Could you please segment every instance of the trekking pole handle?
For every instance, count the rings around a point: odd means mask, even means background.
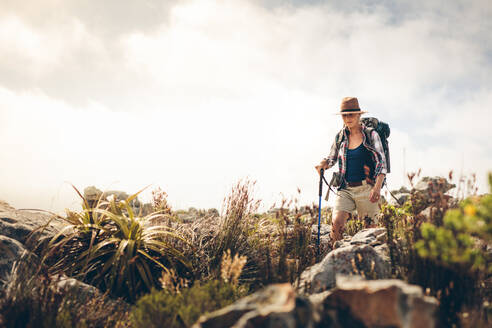
[[[319,189],[319,196],[322,196],[322,189],[323,183],[322,185],[323,180],[324,170],[322,167],[320,170],[320,174]]]

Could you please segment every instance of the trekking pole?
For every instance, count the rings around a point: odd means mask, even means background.
[[[319,207],[318,224],[317,245],[317,256],[319,260],[320,252],[320,235],[321,215],[321,210],[322,192],[323,180],[324,170],[325,169],[321,168],[320,173],[319,192]]]

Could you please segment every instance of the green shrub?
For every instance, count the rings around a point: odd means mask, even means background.
[[[133,327],[153,328],[154,327],[189,327],[199,319],[200,315],[225,307],[245,295],[245,290],[232,284],[217,280],[212,280],[202,284],[197,282],[192,287],[182,289],[177,293],[166,290],[153,290],[148,294],[143,296],[137,301],[130,314],[131,322]]]
[[[140,295],[160,285],[158,279],[163,271],[168,271],[172,268],[186,272],[190,266],[188,262],[179,249],[173,246],[172,241],[177,240],[186,244],[186,241],[171,228],[163,225],[152,226],[147,223],[162,214],[157,211],[141,218],[135,215],[130,205],[131,201],[137,197],[136,193],[124,201],[118,202],[114,199],[107,201],[100,201],[95,208],[88,207],[86,200],[82,213],[72,213],[65,219],[70,223],[48,242],[43,254],[43,262],[48,265],[52,274],[64,273],[93,285],[104,291],[108,291],[112,296],[123,297],[132,302]]]
[[[353,236],[364,228],[364,224],[363,220],[359,219],[358,217],[354,217],[347,222],[345,226],[345,231],[348,235]]]
[[[489,260],[486,252],[477,246],[479,243],[485,244],[492,241],[492,195],[488,194],[481,197],[469,197],[461,202],[459,208],[447,211],[444,217],[443,227],[430,223],[423,224],[421,230],[423,239],[417,242],[416,247],[421,257],[432,259],[446,265],[463,265],[472,270],[485,270],[492,273],[492,264]]]
[[[484,289],[484,282],[491,271],[490,257],[485,250],[486,246],[491,240],[492,195],[487,195],[480,197],[471,196],[460,203],[442,193],[433,193],[417,192],[400,208],[387,205],[383,206],[380,223],[387,229],[388,244],[392,262],[393,274],[397,277],[421,286],[429,293],[437,297],[440,303],[439,310],[440,325],[451,326],[459,323],[458,313],[466,307],[481,308],[490,295],[490,289]],[[445,185],[447,181],[443,179],[439,182]],[[492,189],[492,175],[488,175],[491,182]],[[426,208],[425,216],[421,211]]]

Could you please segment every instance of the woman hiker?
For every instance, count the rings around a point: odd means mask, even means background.
[[[376,131],[368,128],[360,121],[361,114],[366,113],[360,109],[357,97],[347,97],[342,100],[340,112],[344,125],[343,129],[337,134],[328,157],[323,160],[316,167],[319,174],[321,169],[327,170],[338,162],[339,172],[341,179],[336,196],[331,235],[334,245],[337,240],[342,239],[342,233],[347,219],[352,212],[356,210],[360,218],[369,217],[373,219],[378,215],[381,190],[387,170],[385,157],[380,137]]]

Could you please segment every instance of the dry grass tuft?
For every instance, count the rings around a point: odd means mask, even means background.
[[[241,274],[242,270],[245,265],[247,261],[247,256],[240,256],[236,253],[232,259],[230,250],[227,250],[224,254],[222,259],[221,268],[221,278],[227,283],[231,283],[237,286],[239,277]]]

